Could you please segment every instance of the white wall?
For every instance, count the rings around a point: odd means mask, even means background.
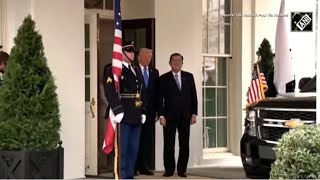
[[[6,0],[4,5],[6,14],[5,18],[5,40],[4,49],[9,52],[13,45],[13,39],[16,35],[17,31],[26,15],[30,13],[33,17],[36,23],[36,28],[42,36],[44,47],[45,55],[48,61],[48,65],[52,72],[55,79],[60,106],[61,121],[62,125],[61,132],[62,144],[65,150],[64,155],[64,178],[79,178],[84,177],[85,149],[85,130],[84,126],[85,122],[84,91],[84,4],[83,0],[54,0]]]
[[[155,0],[156,36],[156,51],[157,67],[162,74],[170,70],[170,67],[168,63],[170,55],[175,52],[181,53],[184,57],[183,70],[193,73],[195,78],[198,96],[198,115],[197,119],[198,121],[196,125],[191,126],[190,145],[190,150],[189,167],[199,164],[202,156],[202,121],[201,117],[202,111],[202,91],[201,87],[202,77],[201,73],[202,61],[201,55],[202,35],[202,26],[201,22],[202,8],[202,1],[198,0]],[[158,170],[163,169],[163,131],[161,126],[157,122],[156,129],[156,169]],[[176,147],[178,147],[178,141],[176,141]]]
[[[12,48],[14,44],[13,40],[17,34],[17,30],[21,25],[26,15],[30,13],[31,0],[25,0],[21,1],[17,0],[5,0],[3,5],[4,9],[3,10],[5,14],[4,15],[4,36],[3,40],[4,42],[4,48],[3,48],[6,52],[10,53],[11,49]]]
[[[313,77],[315,74],[315,50],[315,21],[313,23],[313,32],[291,32],[291,12],[313,12],[313,20],[315,20],[316,14],[315,13],[315,0],[309,0],[305,1],[297,0],[285,0],[285,14],[289,15],[286,18],[285,16],[287,29],[289,40],[289,45],[291,49],[291,54],[293,62],[294,70],[296,76],[298,81],[302,77]],[[255,19],[255,51],[257,51],[263,39],[264,38],[268,39],[271,45],[273,52],[275,48],[275,36],[278,17],[261,17]],[[269,14],[278,15],[280,7],[281,0],[269,0],[267,1],[255,0],[255,13],[260,14]],[[305,68],[300,68],[303,66]]]
[[[33,7],[34,17],[36,21],[36,25],[42,35],[45,49],[45,54],[48,60],[48,63],[56,79],[57,91],[59,97],[61,118],[62,125],[61,134],[63,145],[65,149],[64,160],[64,178],[79,178],[84,177],[85,167],[85,109],[84,68],[84,4],[83,0],[34,0]]]
[[[122,10],[122,18],[126,20],[131,19],[135,19],[154,18],[155,16],[155,0],[133,0],[135,1],[129,0],[122,0],[121,8]]]

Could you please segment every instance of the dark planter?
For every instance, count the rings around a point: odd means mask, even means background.
[[[0,151],[0,179],[63,179],[63,168],[64,150],[61,146],[58,149],[50,151],[33,151],[29,150],[11,151]]]

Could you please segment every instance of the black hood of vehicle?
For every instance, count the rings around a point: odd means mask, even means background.
[[[313,96],[309,97],[284,97],[268,98],[259,102],[251,107],[252,108],[262,107],[281,108],[290,108],[309,109],[316,109],[316,96]]]

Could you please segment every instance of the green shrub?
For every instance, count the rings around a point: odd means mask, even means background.
[[[320,179],[320,126],[310,125],[305,125],[289,131],[289,132],[284,134],[280,140],[280,143],[276,146],[275,150],[276,154],[276,161],[272,164],[272,168],[270,174],[270,178],[275,179]]]
[[[19,27],[17,34],[14,40],[15,44],[11,51],[7,68],[4,77],[4,83],[0,90],[0,150],[19,150],[23,149],[30,150],[51,150],[57,148],[60,141],[60,129],[61,125],[60,120],[58,99],[56,92],[56,87],[51,72],[48,67],[46,59],[44,55],[44,49],[41,35],[35,29],[35,23],[29,14],[24,20],[22,26]]]

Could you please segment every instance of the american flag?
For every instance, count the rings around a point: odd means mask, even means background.
[[[114,80],[115,88],[118,93],[120,88],[119,81],[122,71],[122,28],[121,15],[121,11],[120,0],[115,0],[115,11],[114,9],[115,25],[114,39],[113,50],[112,69]],[[109,116],[107,122],[106,132],[103,145],[103,151],[107,154],[111,153],[114,147],[115,135],[116,122],[114,120],[115,116],[111,108],[110,107]]]
[[[264,99],[265,99],[265,97],[264,93],[268,90],[268,86],[263,72],[262,71],[261,65],[258,63],[254,66],[254,71],[253,69],[251,84],[248,91],[247,96],[247,103],[250,104],[257,101]]]

